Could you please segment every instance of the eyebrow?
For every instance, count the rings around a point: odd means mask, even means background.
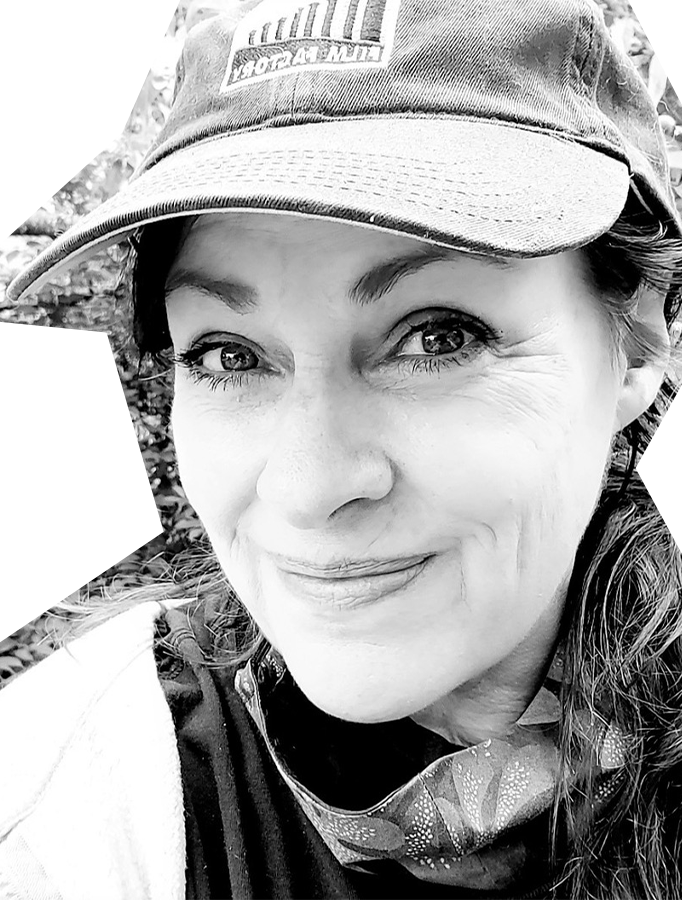
[[[460,251],[434,245],[425,248],[414,254],[379,264],[371,269],[359,279],[349,292],[351,301],[361,306],[368,305],[377,301],[394,288],[401,279],[433,263],[443,261],[453,261],[465,254]],[[512,267],[512,261],[506,258],[467,253],[467,257],[476,259],[492,267],[506,269]]]
[[[367,306],[379,300],[393,289],[400,280],[435,262],[454,261],[460,251],[434,245],[413,254],[378,264],[361,276],[348,292],[349,301],[360,306]],[[240,282],[212,278],[188,269],[178,268],[169,278],[165,286],[165,298],[181,288],[188,288],[222,302],[237,313],[245,313],[258,306],[259,300],[258,292]],[[503,257],[488,256],[467,252],[467,257],[474,258],[488,266],[500,269],[510,269],[513,265],[513,260]]]
[[[183,288],[193,290],[208,297],[219,300],[236,312],[243,313],[257,306],[259,300],[257,291],[239,282],[211,278],[189,269],[179,268],[169,276],[164,288],[164,292],[166,300],[173,293]]]

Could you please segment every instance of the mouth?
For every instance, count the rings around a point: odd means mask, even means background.
[[[315,602],[338,607],[353,608],[377,601],[405,589],[419,577],[432,559],[434,555],[420,555],[387,560],[345,560],[324,565],[311,564],[280,557],[277,564],[281,578],[298,596]]]

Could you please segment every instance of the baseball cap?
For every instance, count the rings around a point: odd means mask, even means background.
[[[261,0],[248,0],[244,16],[217,15],[191,29],[178,64],[174,103],[165,126],[127,186],[64,233],[9,285],[8,295],[15,300],[98,247],[121,239],[145,224],[182,215],[233,210],[265,210],[346,221],[408,235],[461,250],[514,257],[542,256],[585,245],[609,229],[622,212],[632,185],[651,212],[680,235],[682,228],[670,189],[666,153],[655,110],[643,80],[610,35],[598,5],[589,0]]]

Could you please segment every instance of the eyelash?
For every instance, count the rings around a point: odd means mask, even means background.
[[[256,350],[236,340],[230,340],[223,336],[219,339],[209,336],[200,339],[188,349],[175,354],[172,358],[172,362],[177,366],[187,369],[190,378],[196,383],[205,383],[209,390],[216,391],[220,386],[224,389],[242,387],[248,381],[261,378],[268,372],[261,369],[226,371],[219,373],[202,370],[199,364],[202,357],[212,350],[221,349],[230,344],[237,346],[244,346],[256,355]]]
[[[419,373],[435,374],[452,366],[461,366],[467,360],[481,352],[484,348],[493,346],[501,336],[480,320],[465,314],[433,310],[420,312],[418,321],[415,314],[404,322],[411,327],[399,339],[398,348],[405,344],[408,340],[431,326],[451,323],[452,330],[462,329],[474,337],[460,352],[458,356],[441,355],[437,356],[402,357],[394,352],[387,359],[388,364],[397,364],[400,371],[411,375]],[[246,383],[261,380],[271,370],[261,368],[231,371],[226,370],[220,373],[203,370],[199,364],[202,358],[210,351],[223,348],[229,344],[241,346],[258,355],[255,349],[237,340],[231,340],[226,335],[214,336],[210,335],[200,339],[189,348],[174,355],[172,361],[175,365],[187,369],[190,377],[196,384],[203,383],[211,390],[243,387]]]

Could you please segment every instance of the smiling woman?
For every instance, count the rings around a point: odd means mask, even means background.
[[[112,898],[469,897],[671,898],[679,895],[682,709],[682,566],[679,552],[633,470],[673,392],[667,374],[682,282],[682,230],[669,193],[664,149],[646,89],[612,41],[592,0],[460,3],[447,0],[294,4],[264,0],[236,22],[233,14],[196,26],[184,51],[172,118],[130,187],[55,243],[12,287],[16,296],[99,242],[131,234],[130,279],[137,346],[174,369],[173,433],[183,486],[207,530],[220,576],[199,565],[175,586],[162,585],[87,616],[81,638],[3,691],[4,715],[31,703],[52,722],[17,750],[0,845],[0,884],[12,897],[55,896],[70,900],[105,893]],[[27,746],[51,748],[35,773]]]
[[[613,435],[633,410],[632,390],[606,352],[608,328],[576,252],[499,267],[458,252],[425,254],[416,239],[360,230],[350,225],[247,213],[230,217],[202,217],[188,232],[169,275],[168,321],[178,363],[173,424],[183,483],[235,590],[306,695],[329,714],[357,721],[383,721],[452,706],[447,728],[452,743],[480,742],[514,723],[529,703],[557,636],[566,577],[597,498]],[[460,724],[460,715],[472,716],[467,696],[488,672],[495,706]],[[235,286],[251,299],[247,306],[222,303]],[[495,624],[512,609],[515,615],[503,632]],[[174,272],[194,273],[183,287]],[[229,286],[208,295],[204,284]],[[429,662],[429,679],[419,678]]]

